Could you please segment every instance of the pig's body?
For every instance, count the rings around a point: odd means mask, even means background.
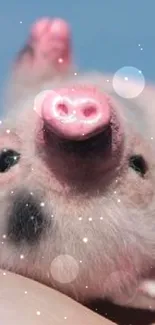
[[[1,127],[0,147],[14,150],[18,162],[4,172],[4,163],[0,162],[1,173],[0,178],[0,205],[1,209],[0,234],[3,243],[0,252],[0,265],[5,268],[32,278],[49,285],[82,302],[98,298],[107,298],[119,304],[137,306],[143,308],[155,307],[155,302],[150,298],[144,297],[139,289],[145,278],[149,278],[155,265],[155,162],[154,141],[155,137],[154,122],[154,109],[155,100],[153,87],[146,87],[142,94],[134,100],[126,100],[118,97],[112,88],[112,77],[96,73],[76,75],[67,72],[66,77],[52,78],[50,82],[38,78],[36,83],[25,88],[25,84],[16,92],[15,99],[11,104]],[[61,127],[56,125],[54,132],[45,121],[40,110],[43,100],[41,96],[39,101],[35,102],[35,98],[41,91],[49,89],[55,90],[59,94],[62,88],[69,89],[68,95],[73,87],[77,88],[77,94],[82,91],[88,95],[90,87],[110,96],[111,118],[110,123],[104,133],[100,131],[94,135],[87,133],[87,139],[81,140],[69,139]],[[56,264],[59,255],[64,263],[64,273],[60,281],[60,264]],[[70,271],[70,279],[65,282],[64,277]],[[74,136],[81,136],[77,128],[76,135],[73,128]],[[131,167],[131,157],[134,158],[135,165]],[[68,259],[63,255],[68,255],[75,260]],[[56,131],[62,132],[60,137]],[[91,90],[96,101],[95,93]],[[37,112],[33,109],[35,105]]]

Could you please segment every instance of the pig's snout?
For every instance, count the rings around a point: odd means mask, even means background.
[[[86,88],[81,90],[80,87],[75,87],[77,88],[59,89],[56,92],[50,91],[44,99],[42,105],[42,115],[46,125],[55,133],[63,138],[74,140],[83,140],[91,137],[96,134],[101,132],[109,125],[111,117],[111,111],[108,99],[104,94],[102,94],[95,89]]]

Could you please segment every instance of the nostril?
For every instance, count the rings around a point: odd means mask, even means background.
[[[68,115],[69,111],[67,105],[63,103],[58,103],[60,104],[57,104],[56,110],[59,116],[64,116]]]
[[[91,118],[95,116],[97,112],[97,108],[95,106],[91,105],[86,107],[85,107],[83,111],[83,113],[84,117],[89,118]]]

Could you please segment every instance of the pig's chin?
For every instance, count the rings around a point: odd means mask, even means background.
[[[100,132],[91,134],[87,138],[83,139],[78,138],[80,139],[77,140],[64,138],[53,131],[49,130],[48,126],[44,126],[44,137],[45,145],[49,147],[50,146],[63,153],[69,155],[74,155],[74,156],[82,158],[93,157],[104,154],[104,156],[110,154],[110,153],[112,149],[112,130],[111,125],[110,125],[103,129],[105,130],[100,130]]]

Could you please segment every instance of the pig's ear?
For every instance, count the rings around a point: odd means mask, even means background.
[[[42,118],[42,106],[45,99],[48,95],[50,92],[51,94],[51,90],[45,90],[41,92],[35,97],[34,104],[33,110],[34,108],[34,110],[39,116],[40,117]]]

